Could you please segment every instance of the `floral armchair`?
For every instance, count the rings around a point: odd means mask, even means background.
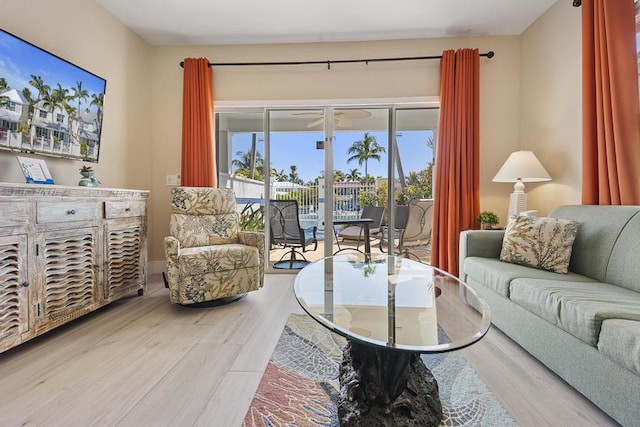
[[[250,232],[240,231],[239,216],[236,210],[236,200],[233,191],[229,189],[185,187],[172,188],[170,228],[170,236],[164,238],[165,251],[167,262],[167,280],[170,291],[170,302],[185,305],[204,303],[243,294],[262,288],[264,281],[264,234],[259,232]]]

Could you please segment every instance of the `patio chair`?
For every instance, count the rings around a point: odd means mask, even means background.
[[[300,226],[298,204],[296,200],[270,200],[270,216],[269,220],[270,228],[270,246],[279,246],[290,249],[278,261],[274,263],[273,267],[283,269],[298,269],[302,268],[309,263],[303,253],[307,251],[307,247],[313,244],[313,252],[317,249],[318,244],[316,235],[317,231],[317,227],[313,225],[311,237],[306,237],[305,230]],[[284,260],[288,256],[288,260]]]
[[[396,210],[396,226],[393,247],[395,253],[408,258],[412,256],[420,262],[422,262],[416,254],[410,251],[410,248],[430,245],[431,239],[433,212],[433,199],[412,199],[404,211],[400,211]],[[388,228],[383,228],[381,231],[380,250],[384,252],[383,245],[388,245]],[[404,221],[404,215],[406,212],[406,221]],[[395,209],[402,208],[400,206]]]
[[[374,221],[369,224],[369,232],[370,238],[378,238],[382,221],[384,214],[385,208],[381,206],[364,206],[359,219],[371,219]],[[334,226],[334,231],[336,238],[336,242],[338,246],[338,252],[349,248],[342,248],[340,245],[340,237],[344,243],[345,240],[353,240],[357,241],[356,250],[359,250],[359,245],[364,238],[363,225],[351,225],[341,230],[335,227]]]
[[[170,235],[164,238],[165,251],[167,262],[167,283],[171,302],[192,307],[214,305],[232,301],[262,287],[264,282],[264,233],[241,231],[234,193],[231,189],[184,187],[174,187],[172,191],[170,225]]]

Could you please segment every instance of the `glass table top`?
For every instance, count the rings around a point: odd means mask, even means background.
[[[490,325],[490,312],[487,304],[475,291],[457,278],[442,270],[408,259],[385,254],[372,256],[368,261],[363,254],[356,253],[333,256],[311,263],[300,271],[296,277],[294,285],[295,296],[303,309],[313,318],[327,328],[347,338],[361,343],[393,350],[423,353],[435,353],[461,349],[476,342],[486,334]]]

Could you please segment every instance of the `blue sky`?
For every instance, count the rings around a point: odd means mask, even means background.
[[[299,132],[297,133],[271,133],[271,159],[272,167],[279,171],[290,172],[290,165],[298,165],[298,174],[305,183],[321,174],[324,168],[324,151],[316,149],[316,142],[324,139],[323,132]],[[432,160],[433,152],[427,145],[428,138],[432,135],[432,131],[403,131],[398,133],[398,147],[405,175],[412,171],[417,171],[425,169],[428,161]],[[362,139],[365,132],[347,132],[339,131],[335,134],[336,140],[334,147],[334,169],[348,173],[350,169],[358,168],[364,176],[364,163],[361,167],[356,160],[347,164],[348,149],[354,142]],[[388,176],[387,161],[388,149],[387,132],[368,132],[374,136],[379,144],[387,149],[387,153],[382,154],[380,163],[371,159],[368,164],[369,176]],[[232,141],[232,159],[236,159],[237,151],[248,152],[251,146],[251,133],[235,134]],[[258,134],[258,151],[264,155],[264,146],[262,134]]]
[[[92,94],[97,94],[104,91],[104,80],[29,44],[18,39],[0,30],[0,77],[4,78],[9,86],[21,92],[24,87],[29,87],[33,97],[38,96],[35,88],[28,83],[32,74],[42,77],[44,83],[55,89],[59,83],[65,88],[69,89],[76,86],[76,81],[81,81],[83,88],[89,92],[89,99],[82,101],[83,109],[89,106]],[[90,109],[95,112],[96,107],[94,106]],[[70,104],[76,105],[75,101]]]

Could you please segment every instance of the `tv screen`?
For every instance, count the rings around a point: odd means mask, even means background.
[[[91,162],[98,162],[100,148],[104,97],[106,89],[106,80],[34,45],[0,28],[0,149],[68,158]]]

